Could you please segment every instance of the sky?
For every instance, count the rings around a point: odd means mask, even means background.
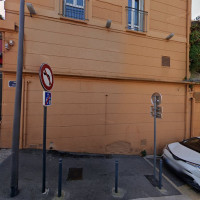
[[[200,0],[192,0],[192,19],[194,19],[198,16],[200,16]]]
[[[5,17],[4,4],[4,0],[0,0],[0,14],[4,17]]]
[[[194,19],[198,16],[200,16],[200,0],[192,0],[192,19]],[[4,4],[4,0],[0,0],[0,14],[4,17],[5,17]]]

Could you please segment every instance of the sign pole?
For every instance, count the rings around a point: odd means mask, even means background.
[[[154,118],[154,164],[153,168],[154,168],[153,170],[155,182],[156,180],[156,118],[162,118],[162,107],[158,106],[161,104],[162,99],[162,95],[156,92],[154,94],[153,92],[151,99],[151,104],[152,102],[153,106],[151,106],[151,114]]]
[[[12,140],[12,144],[11,173],[11,177],[10,190],[11,188],[10,196],[13,197],[17,195],[19,191],[18,188],[18,181],[19,161],[19,146],[20,128],[21,108],[21,103],[22,83],[23,62],[23,51],[24,31],[24,0],[20,0],[19,27],[19,33],[18,50],[17,67],[16,82],[15,103],[14,114]]]
[[[51,104],[51,92],[48,92],[52,89],[54,81],[53,77],[53,73],[50,66],[48,64],[44,63],[40,66],[39,76],[40,80],[42,86],[45,91],[43,91],[43,106],[44,110],[43,125],[43,161],[42,178],[42,193],[45,193],[46,191],[46,138],[47,120],[47,106],[50,106]]]
[[[47,116],[47,108],[46,106],[42,106],[44,107],[44,112],[43,127],[43,169],[42,184],[42,193],[45,193],[46,187],[46,132]]]
[[[156,181],[156,95],[154,98],[154,178]]]

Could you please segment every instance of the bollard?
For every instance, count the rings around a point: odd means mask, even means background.
[[[118,193],[118,161],[115,161],[115,193]]]
[[[163,188],[162,187],[162,168],[163,162],[161,157],[160,161],[159,174],[159,189]]]
[[[58,183],[58,197],[61,197],[62,189],[62,159],[59,159],[59,170]]]

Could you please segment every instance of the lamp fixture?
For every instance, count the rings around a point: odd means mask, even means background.
[[[112,20],[107,20],[106,24],[106,28],[110,28],[111,26]]]
[[[7,50],[10,50],[9,42],[8,44],[6,41],[5,46],[6,51]]]
[[[174,33],[169,34],[166,38],[166,40],[170,40],[174,35]]]
[[[15,44],[13,40],[8,40],[10,41],[6,41],[5,44],[5,48],[6,50],[10,50],[14,45]]]
[[[26,5],[30,13],[31,18],[32,16],[32,15],[36,14],[36,12],[32,4],[30,3],[26,3]]]
[[[9,40],[9,42],[8,42],[10,46],[14,46],[14,41],[13,40]]]

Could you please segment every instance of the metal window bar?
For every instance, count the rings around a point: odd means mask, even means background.
[[[88,20],[88,0],[84,0],[83,3],[83,7],[81,6],[71,4],[66,2],[66,0],[59,0],[59,15],[61,15],[65,17],[79,20],[84,20],[82,21]]]
[[[126,27],[128,29],[141,32],[146,32],[147,30],[147,20],[148,12],[141,10],[130,7],[126,7],[127,22]]]

